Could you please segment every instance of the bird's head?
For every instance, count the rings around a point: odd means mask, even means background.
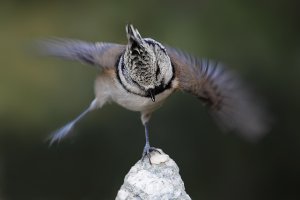
[[[166,52],[165,48],[158,42],[152,39],[148,38],[142,38],[139,32],[131,25],[127,25],[126,30],[128,42],[124,55],[124,66],[127,73],[127,77],[133,86],[138,88],[144,92],[145,96],[150,96],[154,101],[155,99],[156,89],[165,85],[170,81],[173,75],[171,63],[170,59]]]

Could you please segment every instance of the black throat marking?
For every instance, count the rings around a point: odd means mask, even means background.
[[[119,58],[116,63],[116,72],[117,80],[126,91],[126,92],[143,97],[150,98],[152,98],[151,94],[149,92],[145,91],[144,91],[145,93],[143,94],[135,92],[126,87],[126,86],[122,81],[120,77],[120,73],[122,73],[124,76],[125,65],[124,67],[123,57],[123,53]],[[161,93],[166,90],[170,89],[173,81],[175,77],[175,69],[173,63],[171,63],[172,69],[172,76],[168,83],[167,84],[163,84],[163,83],[153,89],[152,90],[152,95],[157,95]],[[120,63],[121,65],[120,70],[119,67]],[[140,86],[138,85],[137,85],[138,87]],[[140,88],[141,90],[143,89],[141,88]]]

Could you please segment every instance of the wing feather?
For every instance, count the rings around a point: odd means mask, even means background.
[[[179,83],[178,87],[182,90],[198,97],[209,109],[212,115],[225,130],[234,130],[248,139],[257,139],[267,132],[269,127],[269,118],[260,101],[240,79],[237,74],[229,70],[221,63],[206,59],[200,59],[174,48],[167,47],[167,52],[170,57],[172,63],[175,67],[176,76]]]
[[[115,65],[120,56],[125,49],[125,46],[123,45],[111,43],[91,43],[78,40],[56,38],[49,39],[38,41],[38,47],[42,55],[54,56],[64,58],[62,59],[75,60],[84,63],[97,66],[102,68],[106,68],[115,67]]]

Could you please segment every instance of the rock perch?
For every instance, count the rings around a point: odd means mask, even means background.
[[[192,200],[189,196],[185,191],[184,184],[179,174],[179,169],[177,165],[168,155],[164,153],[160,149],[161,153],[153,152],[151,154],[151,160],[152,166],[149,162],[148,157],[142,162],[141,160],[136,163],[130,170],[126,176],[123,184],[117,194],[116,200],[177,200]]]

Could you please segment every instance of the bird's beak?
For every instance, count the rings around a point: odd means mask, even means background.
[[[153,89],[149,89],[148,92],[150,96],[152,101],[155,102],[155,94]]]

